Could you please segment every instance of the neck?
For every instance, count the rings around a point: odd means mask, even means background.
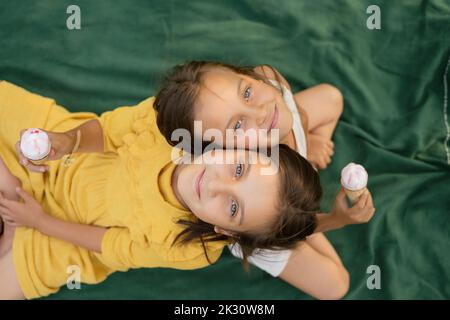
[[[284,144],[288,145],[291,149],[296,150],[297,150],[297,147],[294,134],[293,135],[293,130],[290,130],[288,134],[280,141],[280,144]]]

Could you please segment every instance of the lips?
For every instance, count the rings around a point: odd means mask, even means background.
[[[194,183],[194,187],[195,191],[197,193],[199,200],[201,197],[201,187],[202,179],[204,175],[206,169],[205,168],[201,170],[201,171],[197,176]]]
[[[276,105],[275,106],[271,121],[269,128],[269,131],[273,129],[276,125],[278,120],[278,109]]]

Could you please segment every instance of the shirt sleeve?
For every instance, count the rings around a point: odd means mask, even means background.
[[[148,125],[148,129],[152,129],[150,123],[154,122],[153,98],[149,98],[134,106],[122,106],[110,111],[103,112],[98,118],[99,123],[100,122],[103,132],[104,152],[112,152],[117,153],[117,150],[127,141],[123,138],[130,134],[138,134],[141,129],[139,125],[146,124]]]
[[[286,266],[290,257],[292,250],[267,250],[257,249],[249,258],[248,256],[248,261],[252,264],[270,274],[274,277],[278,277],[282,273]],[[238,243],[228,245],[228,246],[232,254],[236,257],[242,259],[243,255],[242,250]]]
[[[102,252],[99,257],[102,262],[113,270],[121,271],[125,271],[131,268],[140,268],[145,267],[149,268],[156,267],[164,267],[180,269],[195,269],[204,267],[210,265],[204,254],[203,250],[199,250],[198,246],[193,244],[189,244],[182,246],[153,243],[151,242],[144,244],[133,240],[128,228],[115,227],[109,229],[105,234],[102,241]],[[222,248],[212,251],[208,251],[208,256],[212,263],[217,261],[222,252]]]

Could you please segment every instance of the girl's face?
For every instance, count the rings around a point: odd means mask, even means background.
[[[256,161],[249,161],[249,156],[264,157],[250,151],[242,150],[215,150],[204,154],[202,159],[208,159],[208,163],[178,165],[173,176],[172,183],[175,194],[182,204],[193,212],[199,219],[216,226],[223,230],[227,230],[232,232],[255,231],[261,230],[271,223],[277,214],[276,205],[279,187],[278,174],[262,175],[260,171],[271,166],[266,157],[264,161],[260,158]]]
[[[272,86],[248,76],[236,73],[224,68],[216,68],[205,73],[203,77],[203,85],[200,90],[193,112],[194,120],[201,121],[203,132],[208,129],[217,129],[222,133],[223,141],[217,141],[219,145],[234,146],[239,148],[262,147],[270,145],[276,145],[286,137],[292,128],[292,116],[284,101],[281,92]],[[279,141],[275,141],[269,132],[274,129],[279,129]],[[248,137],[255,131],[256,140],[254,145],[250,145]],[[226,136],[226,129],[232,130],[234,137]],[[262,134],[265,138],[261,139],[258,134]],[[243,129],[240,133],[237,129]]]

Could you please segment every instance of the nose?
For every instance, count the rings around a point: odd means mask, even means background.
[[[228,188],[229,190],[229,185],[223,181],[223,180],[218,177],[215,177],[215,178],[208,182],[208,193],[209,197],[214,197],[220,194],[227,192]]]
[[[258,105],[249,107],[249,112],[251,112],[251,115],[254,120],[257,127],[261,127],[264,123],[266,120],[268,115],[268,111],[270,103],[266,102]]]
[[[233,183],[232,179],[227,176],[226,171],[226,165],[223,166],[225,170],[214,170],[215,172],[208,177],[207,186],[207,191],[209,196],[212,197],[225,193],[229,193],[231,190]]]

